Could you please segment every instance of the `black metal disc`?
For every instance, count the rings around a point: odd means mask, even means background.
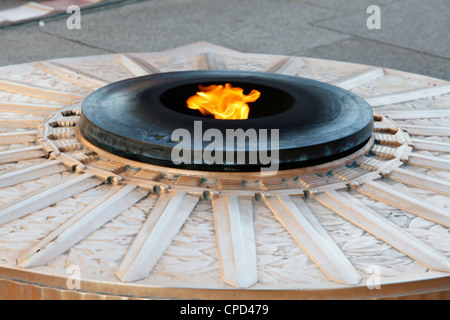
[[[184,71],[155,74],[116,82],[99,89],[92,93],[83,101],[81,118],[78,124],[80,133],[91,143],[109,152],[134,160],[157,165],[190,169],[214,171],[257,171],[270,165],[258,157],[256,163],[250,159],[252,153],[257,154],[264,145],[256,146],[246,142],[242,150],[225,142],[229,132],[257,133],[259,139],[266,128],[268,138],[278,141],[279,169],[303,167],[323,163],[343,157],[358,150],[370,139],[373,129],[373,115],[371,107],[360,97],[350,92],[328,84],[308,79],[276,74],[238,71]],[[246,94],[253,88],[261,92],[261,98],[250,105],[250,114],[248,120],[221,120],[205,117],[197,110],[187,109],[186,100],[197,91],[199,85],[221,84],[228,83],[243,88]],[[188,141],[183,142],[183,155],[190,154],[191,160],[180,164],[174,163],[173,148],[181,148],[181,139],[172,136],[177,128],[191,135],[190,148],[186,148]],[[218,152],[223,151],[224,163],[210,163],[199,158],[208,146]],[[216,129],[208,132],[215,133],[215,140],[221,133],[223,138],[222,150],[219,143],[214,144],[203,135],[209,129]],[[245,163],[238,163],[237,153],[243,150],[246,155]],[[227,151],[235,154],[234,161],[226,161],[225,155]],[[277,140],[272,130],[279,130]],[[272,147],[270,139],[265,147]],[[201,136],[197,133],[201,124]]]

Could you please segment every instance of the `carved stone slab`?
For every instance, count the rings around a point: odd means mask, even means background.
[[[242,53],[203,42],[165,52],[135,53],[62,59],[2,67],[0,74],[0,298],[15,292],[18,298],[179,298],[265,298],[319,298],[428,297],[448,298],[450,283],[450,190],[450,83],[441,80],[397,71],[347,63],[306,58]],[[338,85],[365,98],[374,109],[375,129],[372,141],[356,154],[324,165],[283,171],[269,178],[253,173],[234,173],[200,172],[152,166],[114,156],[91,145],[78,135],[76,129],[82,99],[92,91],[111,82],[151,73],[201,69],[205,68],[283,73]]]

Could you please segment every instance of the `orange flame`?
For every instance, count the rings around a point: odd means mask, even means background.
[[[256,101],[260,96],[260,92],[256,90],[252,90],[249,95],[245,95],[242,88],[233,87],[228,83],[224,85],[211,85],[207,87],[199,86],[200,91],[195,95],[188,98],[187,103],[189,109],[197,109],[204,115],[214,115],[215,119],[247,119],[250,110],[247,103]]]

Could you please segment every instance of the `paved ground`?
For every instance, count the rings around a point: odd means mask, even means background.
[[[0,29],[0,65],[6,65],[55,58],[123,52],[160,51],[199,41],[206,41],[240,51],[247,52],[294,55],[345,61],[391,68],[450,80],[450,0],[236,0],[130,0],[118,5],[101,7],[84,11],[81,16],[81,30],[68,30],[66,23],[67,16],[51,19],[40,25],[36,22]],[[378,5],[381,9],[381,30],[369,30],[365,24],[370,15],[366,11],[369,5]],[[1,0],[0,10],[25,3],[18,0]]]

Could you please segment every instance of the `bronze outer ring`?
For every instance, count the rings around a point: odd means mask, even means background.
[[[57,299],[70,300],[89,299],[87,300],[102,299],[189,299],[214,300],[274,300],[285,299],[307,300],[350,299],[448,299],[450,292],[450,276],[446,276],[437,272],[425,279],[406,281],[403,277],[397,281],[392,281],[381,284],[379,289],[370,289],[364,284],[349,287],[344,285],[340,286],[321,288],[320,287],[299,289],[220,289],[198,288],[163,287],[134,284],[115,283],[93,280],[81,279],[79,290],[68,290],[67,285],[67,277],[5,267],[0,267],[0,299],[35,300],[53,300]],[[10,296],[10,292],[14,292],[14,296]]]

